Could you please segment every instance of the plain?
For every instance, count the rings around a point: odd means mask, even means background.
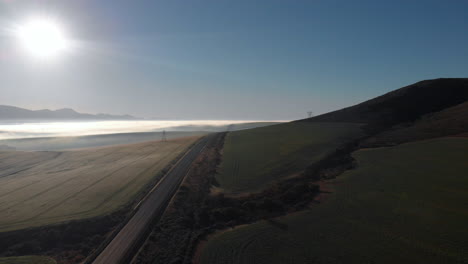
[[[0,153],[0,221],[0,231],[7,231],[92,217],[110,213],[128,204],[158,173],[200,137],[187,137],[170,140],[166,142],[157,141],[110,147],[93,148],[73,151],[51,152],[52,151],[38,152],[4,151]]]

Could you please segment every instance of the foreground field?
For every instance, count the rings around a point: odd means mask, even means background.
[[[23,256],[21,257],[12,257],[0,258],[0,264],[56,264],[56,261],[53,260],[47,257],[35,256]]]
[[[203,264],[226,263],[406,263],[468,263],[468,237],[466,201],[468,200],[468,138],[445,138],[405,144],[394,147],[357,151],[354,155],[359,164],[358,168],[338,177],[333,183],[334,190],[321,204],[312,206],[310,210],[302,213],[283,217],[274,222],[261,222],[241,227],[216,235],[206,243],[199,260]]]
[[[166,166],[199,137],[185,137],[164,142],[156,141],[127,145],[60,152],[25,152],[5,151],[0,153],[0,231],[6,231],[91,217],[109,213],[125,205],[152,179]]]
[[[216,178],[221,188],[228,192],[242,192],[256,190],[268,183],[285,176],[300,172],[308,165],[319,160],[334,150],[343,143],[359,136],[361,132],[359,124],[345,123],[327,123],[295,122],[247,130],[238,131],[229,133],[225,142],[223,158],[219,174]]]

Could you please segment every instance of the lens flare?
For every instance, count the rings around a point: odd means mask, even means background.
[[[16,28],[15,32],[21,44],[29,54],[36,57],[43,58],[47,58],[59,56],[61,54],[68,48],[68,41],[59,22],[49,18],[37,17],[28,20]]]

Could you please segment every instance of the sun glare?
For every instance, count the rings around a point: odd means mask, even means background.
[[[29,53],[35,57],[44,58],[49,58],[58,56],[66,50],[68,46],[68,41],[59,22],[53,19],[40,17],[38,18],[33,18],[26,21],[17,28],[15,32],[21,44],[25,49]]]

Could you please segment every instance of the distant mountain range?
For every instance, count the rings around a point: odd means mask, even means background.
[[[138,118],[128,115],[121,115],[99,114],[94,115],[92,114],[79,113],[71,109],[67,108],[55,110],[44,109],[42,110],[30,110],[22,108],[11,106],[4,105],[0,105],[0,120],[137,120]]]

